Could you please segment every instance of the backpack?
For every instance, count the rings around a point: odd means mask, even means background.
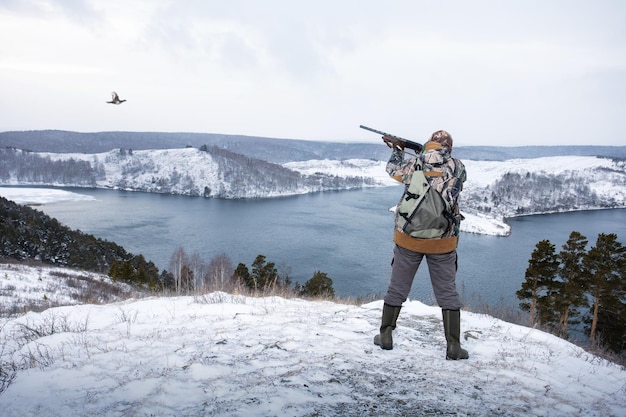
[[[445,189],[453,186],[457,187],[457,183],[454,179],[442,178],[443,173],[439,171],[424,171],[422,163],[418,158],[415,164],[415,168],[410,181],[397,207],[398,225],[404,233],[412,237],[426,239],[441,238],[449,232],[455,233],[457,228],[451,227],[454,223],[457,227],[460,222],[456,201],[449,201],[443,197],[459,194],[449,192]]]

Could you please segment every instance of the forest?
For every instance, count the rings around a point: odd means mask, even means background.
[[[52,265],[103,273],[108,273],[112,269],[117,272],[114,278],[151,289],[158,288],[160,280],[158,269],[153,262],[147,260],[141,255],[135,255],[128,252],[122,247],[116,244],[77,230],[73,230],[40,211],[27,206],[17,204],[0,196],[0,259],[33,260]]]
[[[549,240],[539,241],[531,255],[521,289],[516,292],[521,309],[530,313],[530,326],[537,325],[567,340],[572,328],[582,328],[589,339],[591,345],[609,349],[619,355],[626,354],[626,248],[617,239],[617,235],[613,233],[599,233],[595,244],[587,251],[588,239],[577,231],[573,231],[559,252]]]

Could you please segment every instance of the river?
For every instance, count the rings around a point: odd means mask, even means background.
[[[317,193],[276,199],[223,200],[111,190],[64,188],[69,191],[93,196],[95,200],[48,203],[38,208],[70,227],[118,243],[131,253],[142,254],[162,269],[169,269],[169,261],[176,248],[181,247],[190,255],[197,253],[208,263],[214,256],[226,253],[235,267],[240,262],[250,266],[258,254],[265,254],[267,262],[274,262],[280,271],[288,270],[292,281],[303,284],[318,270],[326,273],[332,280],[336,293],[341,296],[383,296],[388,283],[393,245],[392,240],[393,216],[389,210],[397,201],[402,190],[398,186],[349,191]],[[539,240],[549,239],[559,251],[573,230],[581,232],[593,246],[599,233],[616,233],[622,243],[626,234],[626,209],[529,216],[511,219],[512,233],[507,237],[500,237],[462,233],[459,245],[459,268],[457,279],[459,292],[469,306],[479,303],[517,307],[515,292],[520,288],[532,251]],[[425,261],[417,275],[410,298],[429,303],[434,303]]]

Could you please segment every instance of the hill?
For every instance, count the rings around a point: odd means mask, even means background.
[[[273,297],[252,298],[216,292],[193,297],[149,298],[107,304],[58,307],[3,321],[0,336],[0,353],[6,391],[0,395],[0,408],[4,417],[30,416],[189,415],[233,416],[550,416],[621,417],[626,409],[626,370],[559,338],[531,328],[510,324],[489,316],[462,312],[463,345],[471,353],[468,361],[446,361],[440,310],[411,300],[406,303],[399,318],[392,351],[384,351],[372,345],[372,337],[378,331],[382,300],[359,306],[329,302]],[[16,283],[49,279],[45,268],[22,273]],[[14,277],[11,271],[3,270],[3,280]]]
[[[139,298],[145,296],[149,292],[140,290],[135,286],[125,283],[113,281],[108,275],[78,269],[58,267],[36,263],[30,260],[30,265],[18,263],[14,261],[10,263],[0,263],[0,317],[14,317],[19,316],[29,311],[42,311],[51,307],[93,303],[99,304],[123,301],[132,298]]]
[[[93,132],[89,133],[54,130],[40,130],[38,131],[16,131],[0,132],[0,148],[9,147],[28,150],[35,152],[73,153],[99,153],[121,148],[137,150],[182,148],[187,147],[216,146],[246,156],[280,164],[288,162],[322,159],[344,160],[349,159],[370,159],[387,161],[390,151],[374,133],[371,142],[365,143],[348,142],[339,138],[336,142],[311,141],[296,139],[283,139],[238,135],[229,135],[210,133],[130,132]],[[517,147],[495,146],[455,146],[455,156],[463,159],[486,160],[503,160],[519,158],[532,158],[552,156],[601,156],[613,158],[626,158],[626,146],[525,146]]]
[[[0,149],[0,184],[19,185],[60,185],[78,187],[93,187],[223,198],[259,198],[283,196],[330,190],[342,190],[366,187],[396,185],[385,172],[386,161],[366,159],[334,160],[315,160],[278,164],[247,157],[216,147],[134,151],[121,149],[99,154],[69,154],[35,153],[12,149]],[[510,228],[503,219],[521,215],[626,207],[626,160],[585,156],[561,156],[501,161],[464,160],[469,175],[462,196],[462,210],[467,220],[462,225],[462,230],[470,232],[508,235]],[[10,189],[0,188],[0,195],[11,195]]]
[[[342,190],[374,185],[375,181],[365,176],[347,176],[339,177],[330,173],[317,172],[306,175],[278,164],[242,155],[214,146],[203,146],[198,149],[190,148],[139,150],[120,149],[96,154],[80,154],[38,153],[9,148],[0,150],[0,183],[10,184],[53,185],[110,188],[138,191],[222,198],[250,198],[282,196],[332,190]]]
[[[36,131],[0,132],[0,147],[12,147],[37,152],[70,153],[99,153],[121,148],[137,150],[162,149],[172,149],[189,147],[216,146],[229,151],[250,157],[276,163],[314,159],[339,158],[371,158],[386,157],[388,148],[380,143],[359,144],[349,143],[312,141],[293,139],[282,139],[237,135],[229,135],[206,133],[128,132],[103,132],[87,133],[52,130]]]

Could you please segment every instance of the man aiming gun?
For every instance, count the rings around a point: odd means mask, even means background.
[[[451,157],[453,140],[450,134],[443,130],[434,132],[424,146],[408,140],[363,126],[359,127],[384,135],[383,140],[394,150],[386,167],[388,175],[406,185],[396,210],[394,236],[395,244],[390,282],[384,300],[380,330],[374,338],[374,344],[386,350],[393,349],[392,331],[396,328],[396,324],[402,305],[408,297],[416,273],[423,259],[426,259],[435,297],[442,310],[445,337],[447,342],[446,360],[468,359],[469,353],[460,345],[460,312],[461,304],[456,288],[457,248],[460,222],[463,218],[458,208],[458,198],[466,178],[465,167],[461,161]],[[405,147],[417,151],[417,156],[404,160]]]

